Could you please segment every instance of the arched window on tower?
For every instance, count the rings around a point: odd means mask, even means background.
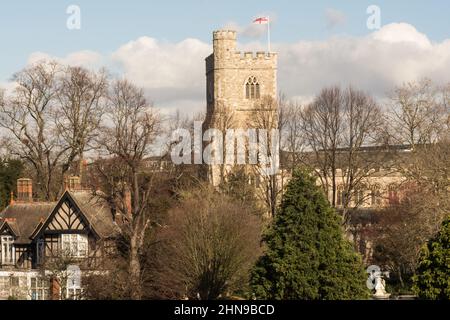
[[[259,99],[260,97],[260,85],[257,80],[256,77],[251,77],[247,80],[246,85],[246,99]]]

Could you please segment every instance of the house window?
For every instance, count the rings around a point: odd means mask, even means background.
[[[338,190],[337,193],[337,199],[336,204],[337,206],[341,206],[343,201],[342,200],[342,190]]]
[[[390,205],[394,205],[399,204],[399,195],[397,190],[397,186],[394,184],[393,184],[388,187],[388,200]]]
[[[63,254],[73,257],[78,258],[83,258],[87,257],[88,253],[88,239],[87,235],[77,234],[61,234],[61,247]]]
[[[245,88],[246,92],[246,99],[259,99],[260,97],[260,86],[256,78],[257,77],[251,77],[247,80]]]
[[[376,207],[381,205],[382,198],[380,190],[380,187],[376,186],[377,187],[373,187],[371,191],[371,205],[372,207]]]
[[[0,276],[0,292],[4,291],[5,292],[10,290],[10,277],[8,276]]]
[[[45,242],[43,239],[39,239],[36,244],[36,250],[37,264],[39,264],[43,263],[45,256]]]
[[[81,300],[81,296],[82,292],[81,288],[68,288],[67,291],[67,300]]]
[[[359,188],[361,189],[356,190],[355,197],[355,205],[357,206],[361,206],[365,205],[366,200],[365,195],[365,187]]]
[[[343,189],[344,189],[342,185],[339,185],[337,189],[337,195],[336,193],[337,198],[336,205],[339,206],[343,206],[346,199],[345,200],[346,195]]]
[[[69,300],[80,300],[81,298],[82,293],[81,284],[81,272],[79,267],[74,265],[70,265],[67,269],[67,291],[66,298]]]
[[[48,300],[50,296],[50,284],[48,280],[41,278],[37,277],[33,277],[29,280],[31,280],[30,287],[31,300]]]
[[[12,236],[1,236],[0,240],[1,254],[1,264],[4,265],[14,265],[15,263],[15,255],[14,240]]]
[[[12,288],[18,288],[20,285],[20,281],[19,277],[11,276],[10,279],[10,283]]]

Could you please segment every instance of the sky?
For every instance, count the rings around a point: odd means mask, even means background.
[[[56,59],[63,63],[91,68],[108,67],[115,76],[125,76],[143,88],[157,106],[167,111],[179,110],[189,113],[204,109],[204,58],[211,53],[212,31],[220,28],[237,29],[239,48],[246,51],[255,51],[267,48],[265,28],[250,25],[257,16],[271,16],[272,50],[279,52],[279,89],[291,98],[307,102],[323,87],[336,84],[353,85],[382,99],[393,87],[428,76],[438,83],[450,82],[450,2],[446,0],[377,0],[316,1],[280,0],[182,0],[148,1],[130,0],[126,1],[86,0],[16,0],[0,2],[0,87],[12,88],[10,81],[12,75],[29,64],[44,59]],[[81,12],[80,30],[67,29],[67,21],[71,15],[66,12],[70,5],[77,5]],[[367,8],[372,5],[378,6],[381,14],[380,29],[369,29]]]

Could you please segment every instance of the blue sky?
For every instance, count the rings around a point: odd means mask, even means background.
[[[333,0],[300,1],[296,0],[167,0],[163,1],[125,0],[108,1],[104,0],[17,0],[1,2],[0,7],[0,86],[7,87],[12,74],[39,58],[55,58],[64,63],[98,67],[103,65],[128,78],[145,89],[158,106],[168,109],[204,110],[204,59],[211,51],[211,35],[213,30],[229,26],[238,26],[240,47],[246,50],[266,48],[264,35],[246,36],[248,27],[256,16],[269,15],[273,18],[272,33],[273,48],[279,52],[279,89],[291,97],[307,101],[324,86],[338,84],[356,86],[381,98],[396,85],[426,77],[444,84],[450,81],[450,1],[444,0]],[[368,16],[366,10],[372,4],[381,8],[381,31],[368,30],[366,23]],[[70,4],[81,8],[81,30],[70,30],[65,26],[69,15],[65,12]]]
[[[224,0],[220,1],[194,0],[175,0],[155,1],[133,0],[123,1],[89,0],[74,0],[70,1],[54,0],[17,0],[13,1],[2,1],[0,5],[0,37],[2,44],[0,66],[0,79],[4,80],[15,71],[23,66],[32,52],[40,51],[55,55],[62,56],[74,51],[87,49],[105,53],[111,52],[123,44],[144,35],[168,41],[179,41],[186,38],[196,38],[206,42],[210,39],[211,30],[221,27],[232,21],[245,25],[255,16],[262,13],[275,14],[276,22],[272,29],[273,42],[291,42],[301,40],[321,40],[336,34],[362,35],[369,32],[365,24],[367,18],[366,9],[368,5],[375,4],[381,8],[383,24],[394,22],[406,22],[412,24],[432,40],[439,41],[448,37],[450,32],[450,2],[445,0],[417,1],[397,0],[393,1],[357,0],[338,1],[250,0]],[[69,31],[65,26],[67,15],[65,11],[69,4],[80,5],[82,16],[82,29],[78,31]],[[343,12],[347,17],[346,23],[331,30],[326,26],[325,12],[329,7]]]

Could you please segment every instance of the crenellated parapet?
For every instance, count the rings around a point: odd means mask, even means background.
[[[237,35],[236,31],[228,30],[220,30],[213,33],[213,40],[214,54],[206,59],[207,65],[207,71],[210,71],[215,68],[245,68],[250,66],[253,64],[255,68],[276,68],[278,56],[277,53],[260,51],[256,52],[241,52],[236,50],[237,46]]]

